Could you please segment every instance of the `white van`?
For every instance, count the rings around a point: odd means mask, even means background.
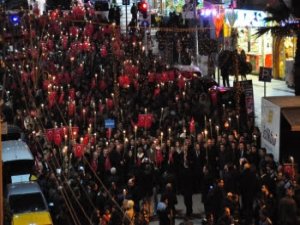
[[[3,180],[4,185],[11,183],[29,181],[31,175],[34,167],[34,158],[28,146],[24,141],[20,140],[11,140],[7,141],[2,141],[2,150],[3,172],[4,170],[3,176],[4,182]]]

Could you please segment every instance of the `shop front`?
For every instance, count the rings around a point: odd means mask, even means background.
[[[247,61],[251,63],[253,69],[251,73],[258,74],[260,67],[265,67],[272,68],[273,64],[273,57],[272,53],[273,39],[270,33],[265,34],[259,37],[256,34],[259,27],[263,27],[267,25],[263,19],[267,16],[265,12],[261,11],[248,10],[232,9],[226,9],[225,12],[226,18],[226,22],[225,26],[224,33],[225,40],[229,38],[230,40],[231,32],[235,30],[237,37],[236,47],[238,51],[245,50],[247,57]],[[226,44],[232,45],[232,42]],[[235,48],[234,46],[230,46],[231,48]]]
[[[274,37],[273,46],[273,56],[274,54],[273,63],[274,64],[273,71],[273,77],[279,79],[286,80],[287,84],[291,86],[293,85],[293,71],[294,59],[296,50],[296,46],[297,38],[292,36],[290,37]]]

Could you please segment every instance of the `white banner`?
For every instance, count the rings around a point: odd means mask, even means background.
[[[261,109],[262,114],[261,121],[261,129],[262,127],[261,136],[261,147],[262,147],[266,148],[268,153],[272,153],[274,156],[275,161],[279,161],[280,141],[280,117],[281,111],[280,113],[281,108],[273,103],[264,98],[262,98]]]

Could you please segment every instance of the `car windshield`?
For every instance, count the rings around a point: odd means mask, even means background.
[[[17,214],[15,213],[31,212],[38,211],[42,211],[47,209],[42,197],[41,193],[32,193],[28,194],[16,195],[10,196],[9,201],[10,207],[12,211],[12,213]]]

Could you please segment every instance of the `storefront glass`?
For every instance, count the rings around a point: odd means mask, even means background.
[[[236,28],[238,33],[237,47],[238,51],[245,50],[247,57],[247,61],[251,62],[253,70],[252,73],[258,73],[261,66],[271,68],[273,63],[272,62],[272,37],[270,33],[268,33],[259,37],[256,35],[258,27],[262,27],[267,25],[264,20],[267,14],[261,11],[245,10],[238,10],[238,9],[233,11],[236,16],[236,20],[234,22],[233,28]],[[232,11],[232,9],[227,9],[228,11]]]

